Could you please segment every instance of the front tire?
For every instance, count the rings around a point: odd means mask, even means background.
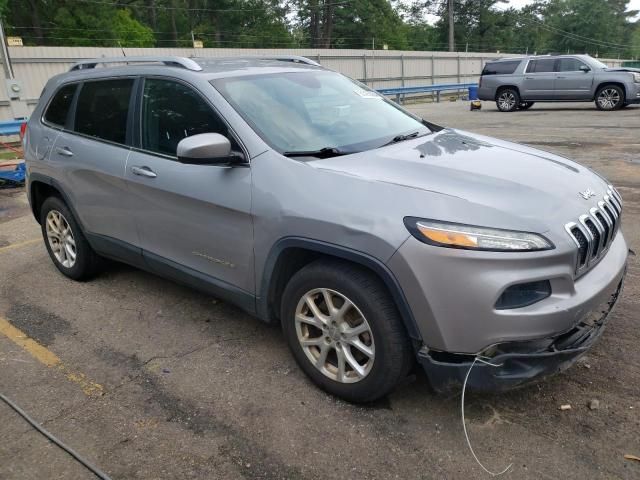
[[[102,264],[101,259],[91,248],[72,213],[65,203],[59,197],[49,197],[44,201],[40,213],[40,221],[42,233],[48,253],[57,269],[66,276],[75,280],[85,280],[91,278],[99,271]]]
[[[519,94],[517,90],[512,88],[504,88],[497,93],[496,98],[496,104],[498,109],[503,112],[511,112],[517,110],[521,102]]]
[[[282,301],[282,324],[284,333],[290,348],[298,364],[314,383],[327,392],[351,402],[371,402],[391,392],[408,373],[413,361],[412,348],[396,307],[385,286],[377,277],[365,269],[342,262],[319,260],[303,268],[292,277],[284,291]]]
[[[595,102],[597,109],[605,111],[611,111],[621,109],[625,102],[625,93],[623,89],[616,85],[605,85],[597,91]]]

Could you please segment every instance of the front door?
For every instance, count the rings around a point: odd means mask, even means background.
[[[555,87],[557,99],[562,100],[588,100],[591,96],[591,90],[594,79],[594,72],[583,62],[576,58],[568,57],[566,58],[559,58],[555,83]]]
[[[555,66],[556,60],[552,58],[544,59],[536,59],[530,60],[525,71],[523,83],[520,92],[523,100],[555,100],[554,83],[555,85]]]
[[[177,161],[176,151],[179,141],[188,136],[210,132],[219,133],[231,139],[235,149],[239,148],[234,142],[225,123],[207,101],[190,86],[175,80],[160,78],[146,78],[144,82],[140,108],[140,149],[132,151],[127,163],[126,177],[132,194],[132,207],[137,223],[143,254],[153,269],[171,268],[173,274],[180,273],[201,278],[206,282],[251,294],[255,291],[253,273],[253,234],[251,212],[251,169],[246,166],[234,167],[184,164]]]

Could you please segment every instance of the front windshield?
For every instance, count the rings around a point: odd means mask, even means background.
[[[402,135],[418,136],[429,133],[429,129],[417,118],[405,112],[380,95],[337,73],[324,71],[304,71],[298,72],[258,75],[218,79],[211,82],[264,140],[281,153],[310,152],[331,148],[347,153],[377,148]]]
[[[591,59],[592,62],[596,67],[604,69],[609,68],[607,65],[596,59],[591,58],[593,59]]]

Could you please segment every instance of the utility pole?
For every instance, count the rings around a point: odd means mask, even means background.
[[[455,50],[454,24],[454,0],[448,0],[448,5],[447,9],[448,11],[449,35],[449,39],[448,43],[450,52],[454,52]]]
[[[4,32],[4,28],[1,19],[0,22],[0,44],[1,42],[0,51],[0,57],[4,68],[5,78],[12,80],[14,79],[14,75],[10,58],[7,46]]]

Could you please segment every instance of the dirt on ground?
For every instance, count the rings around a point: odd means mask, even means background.
[[[23,191],[2,189],[0,193],[0,317],[54,354],[59,362],[47,368],[32,353],[0,333],[0,392],[18,403],[45,427],[115,479],[448,479],[491,478],[477,464],[467,448],[461,422],[459,393],[437,397],[419,371],[394,393],[370,406],[351,405],[317,390],[297,367],[278,329],[264,324],[232,306],[131,267],[115,264],[93,281],[79,284],[62,276],[49,260]],[[599,343],[580,362],[562,374],[518,390],[495,395],[467,394],[467,427],[477,455],[494,473],[512,464],[504,479],[640,479],[640,461],[624,458],[624,454],[640,456],[640,260],[630,254],[626,287]],[[598,112],[592,104],[536,105],[528,111],[501,113],[486,101],[480,112],[470,112],[466,102],[410,106],[413,111],[435,123],[520,142],[570,157],[608,177],[618,188],[625,201],[623,228],[630,249],[640,252],[640,105],[615,112]],[[4,404],[0,403],[0,479],[89,479],[95,477],[38,433]]]

